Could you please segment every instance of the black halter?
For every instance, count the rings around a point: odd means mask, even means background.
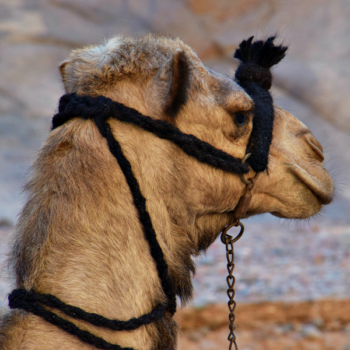
[[[59,127],[69,120],[78,116],[84,119],[93,119],[100,133],[106,140],[110,151],[116,159],[125,177],[133,197],[134,204],[137,209],[139,221],[142,225],[145,238],[149,245],[150,253],[156,264],[158,274],[163,291],[167,298],[167,304],[159,304],[149,313],[127,321],[111,320],[95,313],[88,313],[81,309],[64,303],[53,295],[38,293],[32,290],[16,289],[9,296],[9,307],[23,309],[43,318],[50,323],[59,327],[69,333],[76,336],[82,341],[101,349],[124,350],[134,350],[109,343],[99,337],[79,328],[72,323],[47,310],[43,305],[60,310],[68,316],[85,321],[96,326],[108,328],[114,330],[132,330],[160,319],[168,312],[172,316],[176,310],[176,294],[171,280],[168,273],[168,267],[161,248],[157,240],[150,216],[146,208],[146,201],[142,194],[129,162],[125,157],[120,145],[114,137],[107,119],[112,118],[132,124],[154,134],[159,138],[171,141],[181,148],[185,153],[203,163],[228,172],[241,175],[249,172],[249,165],[256,173],[267,169],[269,147],[272,139],[273,117],[273,111],[272,98],[269,92],[272,78],[269,68],[280,61],[283,57],[287,48],[273,45],[274,36],[270,38],[265,42],[259,41],[252,43],[253,36],[247,41],[243,41],[234,55],[243,62],[239,67],[236,73],[236,80],[252,98],[255,104],[253,123],[253,130],[246,150],[253,155],[244,163],[240,160],[191,135],[183,133],[173,125],[165,121],[155,120],[119,103],[103,96],[95,97],[67,94],[61,97],[59,105],[59,111],[52,119],[52,129]]]

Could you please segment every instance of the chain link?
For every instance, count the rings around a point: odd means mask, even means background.
[[[235,320],[235,316],[234,312],[236,307],[236,303],[234,299],[235,295],[234,284],[235,286],[235,278],[233,275],[233,271],[235,266],[234,261],[234,248],[233,244],[240,239],[244,232],[244,226],[238,219],[236,222],[226,227],[223,231],[221,235],[221,240],[224,245],[225,243],[226,249],[227,265],[228,275],[226,279],[228,287],[227,293],[229,300],[228,304],[229,312],[229,331],[228,339],[230,343],[229,346],[229,350],[238,350],[236,342],[236,337],[234,333],[235,328],[236,328],[234,324]],[[234,238],[226,233],[232,226],[240,226],[240,231],[238,235]]]

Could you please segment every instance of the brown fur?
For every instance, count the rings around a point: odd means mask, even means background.
[[[26,187],[28,199],[18,222],[11,260],[18,287],[53,294],[65,302],[112,319],[124,320],[147,313],[164,298],[153,260],[150,256],[125,178],[93,122],[77,118],[51,132],[32,168],[32,175]],[[176,125],[184,132],[191,134],[236,157],[243,158],[251,130],[253,103],[247,94],[230,78],[206,69],[193,51],[180,40],[153,36],[149,36],[139,39],[117,37],[98,47],[90,47],[75,51],[60,67],[66,91],[96,96],[102,94],[157,119],[168,119],[166,109],[171,94],[177,94],[172,87],[174,56],[180,49],[190,72],[187,89],[188,99],[177,112]],[[147,203],[147,208],[169,267],[171,277],[182,300],[187,301],[192,292],[191,275],[194,271],[192,256],[207,248],[225,226],[232,221],[232,213],[244,189],[244,185],[238,177],[202,164],[186,155],[176,146],[136,127],[114,120],[109,120],[112,130],[131,165]],[[320,158],[322,147],[303,124],[290,114],[276,107],[274,134],[269,160],[269,176],[265,173],[261,174],[254,189],[249,215],[267,212],[286,218],[306,218],[318,212],[322,205],[330,202],[333,194],[332,181]],[[3,321],[0,333],[1,349],[11,350],[18,349],[95,349],[35,316],[13,310]],[[137,349],[176,349],[176,326],[171,318],[165,316],[162,320],[131,332],[115,332],[95,327],[72,319],[75,324],[112,343]],[[234,122],[234,112],[246,112],[249,118],[245,125],[238,127]]]

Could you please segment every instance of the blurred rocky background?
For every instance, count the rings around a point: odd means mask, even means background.
[[[194,49],[206,65],[220,72],[233,76],[237,63],[231,56],[240,41],[252,35],[261,39],[278,32],[280,42],[289,45],[288,55],[274,71],[274,102],[288,110],[304,122],[324,145],[328,168],[335,178],[337,194],[334,203],[324,209],[320,216],[305,223],[287,224],[268,215],[246,220],[247,233],[237,245],[237,302],[264,308],[261,315],[270,315],[267,328],[256,322],[241,321],[237,320],[238,330],[243,342],[243,350],[284,349],[350,349],[350,332],[349,321],[344,315],[350,315],[350,294],[349,273],[350,261],[350,97],[350,0],[85,0],[0,0],[0,263],[4,267],[9,237],[24,199],[21,191],[30,164],[49,131],[51,118],[56,109],[59,97],[64,93],[57,67],[69,54],[72,49],[91,44],[96,44],[115,34],[139,36],[151,32],[180,37]],[[209,304],[225,302],[225,262],[224,247],[217,241],[209,250],[207,255],[197,261],[196,292],[190,315],[184,314],[183,348],[212,349],[225,345],[226,320],[215,322],[199,313],[198,307],[226,319],[220,305],[211,310]],[[276,308],[275,301],[292,304],[298,317],[286,310],[284,318],[270,316],[283,308]],[[6,280],[4,268],[0,285],[0,304],[4,305],[11,282]],[[310,301],[316,310],[306,314],[304,301]],[[276,341],[271,343],[263,341],[272,338]],[[331,301],[324,307],[324,298]],[[215,338],[220,333],[220,341]]]

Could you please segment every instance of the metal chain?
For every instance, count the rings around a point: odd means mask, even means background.
[[[244,232],[244,226],[239,219],[236,222],[226,227],[223,231],[221,235],[221,239],[222,243],[226,245],[227,268],[228,272],[227,281],[228,287],[227,294],[229,298],[228,306],[229,310],[229,331],[228,339],[230,343],[229,346],[229,350],[238,350],[236,342],[236,337],[234,333],[235,327],[234,323],[235,319],[235,315],[234,312],[236,307],[236,303],[234,299],[235,295],[234,284],[235,286],[235,278],[233,275],[233,271],[235,266],[234,261],[234,248],[233,244],[240,239]],[[226,233],[232,226],[240,226],[240,231],[238,235],[234,238]]]

